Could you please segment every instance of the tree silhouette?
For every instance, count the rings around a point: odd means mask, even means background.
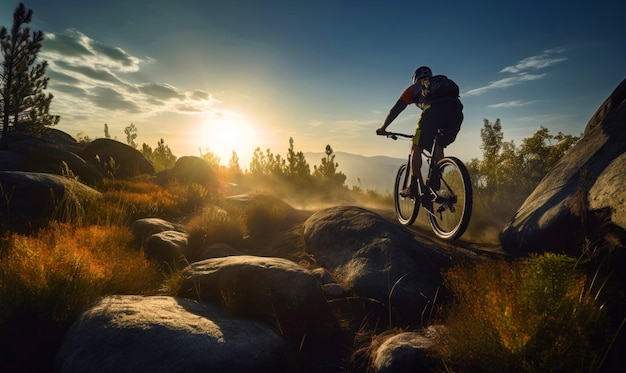
[[[334,154],[331,146],[327,144],[325,151],[326,157],[321,159],[321,165],[318,166],[314,166],[314,176],[319,178],[323,180],[324,182],[329,183],[334,186],[342,186],[346,179],[346,175],[341,172],[336,172],[339,165],[335,160],[335,154]]]
[[[3,56],[2,71],[0,75],[0,112],[2,116],[2,143],[6,143],[6,136],[11,126],[14,131],[37,135],[41,133],[47,126],[56,125],[61,117],[48,114],[53,95],[43,93],[47,88],[49,78],[45,76],[47,61],[37,62],[38,54],[41,48],[44,37],[41,31],[32,32],[26,25],[32,21],[33,11],[20,3],[14,12],[13,23],[10,33],[4,26],[0,30],[0,48]]]
[[[157,143],[157,147],[153,150],[150,146],[145,143],[142,144],[142,148],[141,152],[145,158],[151,161],[156,171],[160,171],[171,168],[173,167],[177,159],[177,157],[173,154],[168,145],[167,146],[162,138]]]
[[[294,149],[294,141],[292,137],[290,137],[289,142],[289,147],[287,157],[287,166],[286,175],[294,179],[299,180],[304,182],[308,181],[310,174],[310,167],[305,158],[304,153],[300,151],[296,153]]]
[[[135,141],[138,135],[137,133],[138,131],[137,127],[132,123],[129,126],[125,127],[124,132],[126,135],[126,140],[128,145],[136,149],[138,148],[138,144]]]

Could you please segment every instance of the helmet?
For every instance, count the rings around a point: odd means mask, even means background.
[[[432,77],[432,72],[430,68],[426,66],[422,66],[422,67],[417,68],[413,76],[413,83],[415,83],[421,79],[425,77]]]

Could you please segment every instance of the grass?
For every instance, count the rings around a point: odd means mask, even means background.
[[[138,294],[156,292],[162,280],[162,275],[149,263],[143,257],[142,253],[132,248],[133,236],[127,228],[112,226],[97,226],[77,227],[66,224],[54,223],[33,236],[17,235],[8,235],[3,238],[3,252],[0,269],[0,325],[6,325],[13,318],[21,314],[26,313],[60,326],[67,325],[88,305],[99,297],[109,294]]]
[[[219,199],[198,185],[173,184],[163,187],[146,180],[105,182],[101,198],[79,209],[66,205],[59,211],[58,220],[30,235],[5,232],[0,239],[0,369],[8,365],[4,362],[17,359],[17,350],[34,354],[20,361],[30,361],[37,351],[48,351],[43,363],[50,363],[65,331],[99,297],[111,294],[176,294],[182,281],[180,270],[165,274],[145,259],[128,228],[134,219],[152,217],[182,220],[186,225],[190,244],[201,246],[222,242],[237,248],[269,247],[265,252],[288,253],[299,247],[301,216],[279,198],[261,195],[253,196],[245,205]],[[580,270],[580,262],[561,255],[548,254],[515,261],[487,261],[457,266],[444,273],[445,285],[454,295],[454,300],[442,307],[437,315],[444,324],[435,352],[449,371],[513,371],[517,372],[556,371],[592,371],[599,367],[613,335],[609,329],[609,321],[600,301],[603,297],[601,281]],[[356,190],[354,200],[375,201],[392,208],[392,198]],[[359,330],[361,334],[370,336],[388,332]]]
[[[471,265],[467,264],[456,266],[444,274],[445,286],[454,292],[454,300],[447,309],[444,321],[445,327],[439,336],[436,350],[437,354],[451,371],[476,372],[543,372],[552,371],[585,372],[598,371],[613,335],[609,329],[609,318],[600,301],[601,286],[593,279],[588,278],[576,265],[575,259],[563,255],[545,254],[511,262],[490,260]]]

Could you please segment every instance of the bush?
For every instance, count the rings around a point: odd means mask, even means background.
[[[577,269],[573,259],[563,255],[545,254],[510,263],[505,261],[484,261],[474,265],[462,265],[455,267],[444,274],[444,284],[454,293],[454,300],[447,311],[446,327],[438,338],[436,352],[455,371],[506,372],[538,372],[551,371],[588,372],[599,368],[611,337],[608,328],[608,317],[591,288],[588,278]]]
[[[243,232],[238,217],[233,216],[223,209],[213,206],[203,211],[198,215],[191,218],[187,225],[187,232],[189,235],[189,244],[196,249],[201,249],[206,246],[216,243],[224,243],[236,247],[243,241]]]
[[[253,197],[243,213],[243,217],[249,235],[254,238],[260,238],[267,237],[278,231],[286,222],[292,211],[291,207],[280,199],[264,195],[258,195]]]

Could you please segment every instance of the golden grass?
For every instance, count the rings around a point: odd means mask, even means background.
[[[142,253],[132,247],[133,237],[127,228],[112,226],[96,226],[78,227],[67,224],[54,223],[32,236],[8,234],[3,238],[3,254],[0,260],[0,327],[23,312],[43,320],[50,320],[59,325],[66,325],[72,322],[75,317],[99,297],[110,294],[143,294],[156,292],[164,277],[156,268],[144,259]]]
[[[590,280],[575,267],[575,260],[562,255],[546,254],[512,262],[488,260],[474,265],[460,265],[444,273],[445,285],[454,292],[454,301],[447,310],[445,326],[438,341],[437,352],[453,371],[512,372],[565,371],[572,372],[588,372],[598,368],[607,349],[610,338],[607,315],[597,299],[599,289],[593,289]]]

